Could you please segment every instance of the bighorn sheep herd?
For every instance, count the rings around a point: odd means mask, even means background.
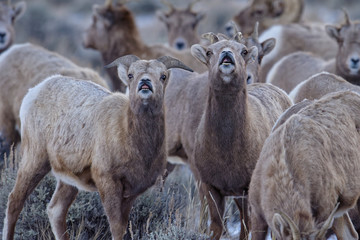
[[[210,239],[220,239],[224,231],[225,198],[232,197],[240,212],[240,239],[265,239],[269,229],[274,238],[279,240],[324,239],[333,232],[339,240],[358,239],[360,199],[360,120],[360,22],[351,20],[345,10],[345,22],[338,27],[322,23],[300,22],[304,9],[304,0],[254,0],[235,16],[226,34],[210,32],[198,35],[198,25],[206,14],[193,11],[192,7],[203,2],[195,0],[184,9],[177,9],[168,1],[161,2],[171,10],[157,13],[158,19],[164,23],[168,33],[169,44],[148,45],[142,40],[132,11],[123,3],[106,0],[104,5],[94,5],[92,11],[92,24],[84,31],[83,46],[99,51],[110,78],[109,84],[96,71],[79,66],[61,55],[31,43],[12,45],[14,36],[13,22],[25,11],[24,1],[13,6],[0,3],[0,151],[2,160],[4,153],[8,154],[12,145],[19,143],[21,159],[14,188],[9,195],[2,233],[2,240],[12,240],[15,235],[15,226],[26,200],[44,176],[51,171],[58,183],[47,209],[51,227],[56,239],[70,239],[66,223],[66,215],[79,190],[98,191],[108,220],[112,239],[122,239],[127,231],[130,211],[135,199],[153,185],[164,172],[172,157],[179,157],[190,168],[196,179],[202,207],[207,203],[210,217],[208,235]]]

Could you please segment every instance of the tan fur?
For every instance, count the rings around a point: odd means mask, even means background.
[[[278,239],[291,239],[291,231],[286,223],[281,226],[275,224],[279,217],[275,214],[284,213],[293,221],[300,231],[301,239],[313,239],[319,231],[337,203],[341,203],[336,212],[333,227],[338,239],[357,239],[357,235],[346,213],[350,209],[354,207],[360,195],[360,162],[360,153],[357,146],[360,140],[359,132],[360,96],[353,92],[341,92],[330,94],[308,105],[293,115],[286,121],[272,132],[265,142],[251,180],[249,193],[252,239],[264,239],[269,226]]]
[[[3,239],[12,239],[16,221],[26,199],[41,179],[51,170],[58,180],[57,188],[48,207],[48,212],[52,229],[57,239],[69,239],[66,229],[65,218],[69,207],[76,196],[79,189],[90,191],[99,191],[100,195],[110,226],[113,239],[122,239],[127,227],[129,214],[132,204],[136,197],[152,185],[164,169],[166,161],[165,128],[163,97],[165,85],[161,76],[169,77],[165,65],[156,60],[148,61],[139,60],[134,62],[125,71],[134,76],[129,80],[129,98],[121,93],[111,93],[103,87],[92,83],[58,75],[47,79],[32,89],[24,98],[20,112],[22,124],[22,159],[15,186],[9,197],[8,208],[6,214]],[[146,95],[139,88],[144,81],[151,81],[153,91],[151,95]]]
[[[240,30],[243,34],[248,35],[252,33],[252,28],[257,21],[259,22],[259,32],[262,32],[270,27],[274,25],[279,25],[286,24],[299,21],[301,17],[303,10],[304,5],[303,0],[278,0],[274,1],[268,0],[253,0],[250,4],[238,13],[233,19],[240,27]]]
[[[85,47],[98,50],[102,55],[104,63],[107,64],[113,61],[118,57],[129,54],[133,54],[138,56],[143,59],[154,59],[164,55],[169,55],[180,60],[190,67],[195,71],[203,72],[207,69],[192,56],[189,50],[179,51],[161,44],[149,46],[144,43],[140,37],[133,15],[123,4],[118,4],[115,6],[102,6],[94,5],[93,14],[93,21],[91,25],[86,31],[83,43]],[[125,91],[126,86],[120,82],[117,76],[116,69],[108,69],[112,84],[112,89],[115,90]]]
[[[22,100],[29,88],[33,87],[40,82],[51,75],[60,74],[86,80],[92,81],[107,88],[105,81],[95,72],[90,69],[79,67],[69,60],[55,53],[38,46],[27,43],[27,44],[14,45],[0,56],[0,133],[2,144],[2,153],[7,152],[12,144],[19,141],[19,134],[16,128],[20,128],[19,110]]]
[[[26,9],[26,2],[22,1],[12,5],[2,2],[0,4],[0,53],[1,53],[10,47],[13,43],[15,38],[15,34],[14,25],[16,21],[17,20],[22,16]]]
[[[348,24],[346,23],[339,27],[327,26],[327,33],[338,42],[338,52],[335,58],[327,61],[310,53],[302,52],[297,52],[284,57],[277,63],[273,67],[269,73],[266,81],[280,87],[287,92],[289,92],[298,84],[314,74],[324,71],[337,74],[353,84],[360,85],[360,44],[358,40],[360,36],[360,22],[353,22]]]

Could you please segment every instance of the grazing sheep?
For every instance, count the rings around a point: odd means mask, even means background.
[[[19,2],[14,5],[10,5],[9,2],[7,4],[3,2],[0,3],[0,53],[4,52],[7,49],[11,46],[14,41],[15,37],[15,32],[14,27],[15,21],[19,19],[22,16],[26,9],[26,4],[24,1],[20,1],[22,2]]]
[[[261,33],[268,28],[274,25],[279,25],[286,24],[299,21],[301,17],[303,10],[304,5],[303,0],[253,0],[250,4],[238,13],[233,19],[240,27],[240,31],[246,36],[251,34],[253,26],[256,22],[260,23],[259,29],[260,33]]]
[[[117,3],[116,5],[112,5],[111,0],[107,0],[104,6],[94,5],[93,8],[92,24],[85,32],[83,43],[84,47],[98,50],[101,54],[104,62],[107,63],[111,62],[119,56],[130,54],[136,55],[143,59],[154,59],[164,55],[169,55],[183,61],[186,65],[191,66],[196,72],[203,72],[207,69],[191,55],[190,50],[179,51],[161,44],[149,46],[144,43],[141,38],[135,22],[133,14],[123,4]],[[119,80],[115,69],[108,69],[108,73],[111,79],[113,90],[118,90],[125,92],[126,86]]]
[[[200,187],[201,194],[206,197],[209,207],[211,222],[210,228],[215,239],[219,239],[223,229],[222,220],[225,204],[225,196],[246,196],[251,175],[254,168],[263,143],[270,132],[273,125],[280,114],[291,105],[291,101],[283,91],[274,86],[266,84],[246,84],[246,64],[257,59],[257,47],[248,48],[242,44],[243,40],[240,32],[231,40],[222,39],[211,32],[206,35],[212,44],[205,47],[198,44],[192,46],[191,50],[194,56],[207,66],[209,71],[207,78],[199,88],[191,90],[196,98],[189,98],[191,103],[184,107],[185,112],[189,105],[203,105],[203,109],[194,116],[186,115],[189,120],[187,124],[200,120],[197,127],[193,126],[192,130],[196,129],[193,142],[193,151],[190,158],[190,166],[196,177],[201,180]],[[246,199],[235,199],[246,227],[248,225],[247,214],[242,207],[247,205]],[[240,235],[240,240],[245,237],[244,225]],[[197,101],[199,94],[203,94],[203,103]],[[201,87],[207,89],[202,91]]]
[[[44,79],[52,75],[59,74],[76,78],[92,81],[104,87],[107,87],[106,82],[95,72],[90,69],[79,67],[69,60],[55,53],[38,46],[28,43],[24,44],[19,44],[11,46],[7,51],[0,55],[0,141],[1,145],[0,152],[2,157],[5,151],[8,153],[12,144],[17,143],[20,139],[18,131],[20,127],[19,111],[22,100],[29,88],[33,87]]]
[[[173,6],[169,1],[162,0],[163,4],[167,5],[170,9],[170,11],[166,13],[164,12],[158,12],[157,16],[161,21],[165,23],[168,33],[168,41],[170,46],[178,50],[182,50],[190,48],[194,44],[199,43],[200,39],[197,33],[197,28],[200,21],[205,17],[205,13],[193,12],[192,7],[200,0],[195,0],[194,2],[190,3],[186,9],[178,9]]]
[[[338,52],[335,58],[327,61],[311,53],[303,52],[296,52],[283,58],[273,66],[267,77],[266,81],[280,87],[287,92],[289,92],[298,84],[314,74],[325,71],[337,74],[353,84],[360,85],[360,44],[358,40],[360,37],[360,21],[350,22],[349,18],[346,12],[345,13],[346,22],[339,27],[331,26],[326,26],[326,30],[329,36],[337,40],[338,46]]]
[[[322,72],[312,76],[299,84],[290,92],[289,96],[293,101],[295,103],[302,101],[304,99],[314,100],[315,99],[319,99],[325,95],[332,92],[343,91],[347,90],[356,92],[360,94],[360,86],[355,85],[350,83],[341,77],[327,72]]]
[[[359,239],[354,229],[347,212],[356,205],[360,195],[360,153],[358,149],[360,138],[359,133],[360,95],[350,91],[329,94],[305,107],[292,116],[272,132],[265,142],[251,179],[249,194],[252,239],[259,240],[264,240],[269,226],[277,239],[325,239],[325,235],[328,229],[332,228],[338,239]]]
[[[44,176],[51,170],[57,179],[57,187],[47,209],[52,229],[56,239],[69,239],[66,229],[66,214],[79,189],[99,192],[110,226],[113,239],[121,239],[126,231],[130,209],[135,198],[155,183],[156,178],[162,173],[166,163],[165,126],[163,96],[168,74],[167,69],[177,67],[190,70],[176,59],[165,57],[150,61],[142,60],[131,54],[115,60],[110,66],[118,66],[119,77],[129,85],[129,98],[121,93],[112,93],[97,84],[59,75],[48,78],[30,90],[24,99],[20,109],[22,149],[22,159],[14,188],[9,197],[2,239],[13,239],[15,224],[26,199]]]

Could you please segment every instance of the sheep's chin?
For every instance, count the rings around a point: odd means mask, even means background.
[[[233,73],[235,69],[235,65],[234,64],[224,63],[219,66],[219,71],[224,74],[229,74]]]
[[[138,93],[138,95],[139,95],[141,99],[148,99],[152,96],[153,92],[152,91],[147,89],[142,89],[144,90],[140,90]]]

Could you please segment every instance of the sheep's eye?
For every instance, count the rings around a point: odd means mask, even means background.
[[[133,74],[128,74],[128,78],[131,79],[133,79]]]
[[[209,57],[213,54],[212,53],[211,51],[207,51],[206,54],[207,57]]]
[[[248,51],[244,49],[245,50],[242,50],[241,54],[244,58],[248,53]]]
[[[160,78],[163,82],[164,81],[166,80],[166,75],[164,74],[162,74]]]

